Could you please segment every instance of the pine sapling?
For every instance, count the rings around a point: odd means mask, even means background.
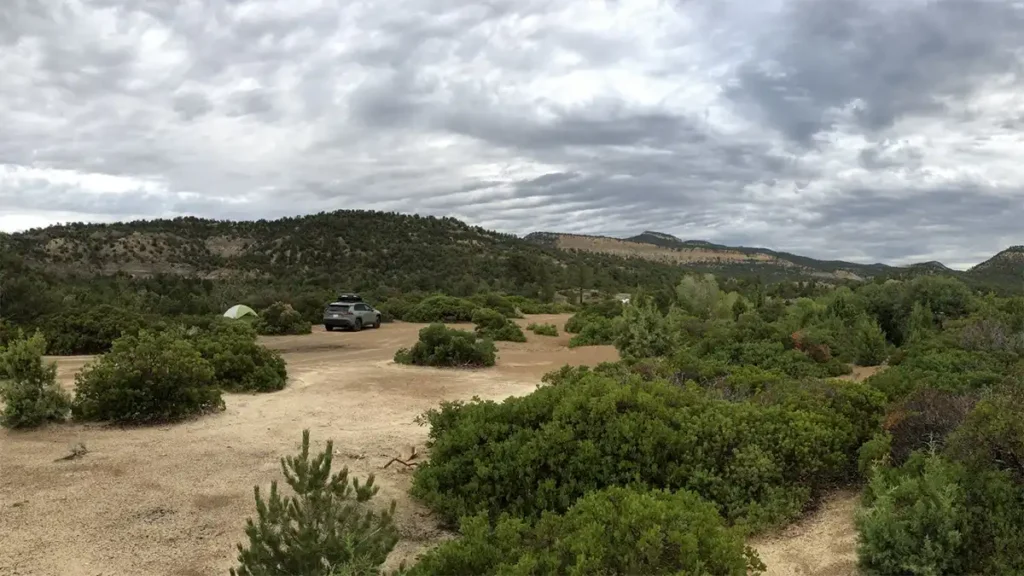
[[[304,429],[301,452],[296,456],[282,457],[281,463],[284,476],[295,495],[281,495],[276,481],[272,482],[268,499],[264,499],[258,486],[254,488],[257,512],[257,519],[247,519],[245,532],[249,539],[248,547],[238,544],[238,567],[230,572],[232,576],[263,576],[280,575],[329,576],[335,574],[375,574],[399,539],[394,520],[394,501],[386,511],[375,511],[366,504],[378,491],[372,473],[363,484],[356,478],[350,480],[347,467],[332,475],[333,442],[328,441],[324,450],[311,459],[309,448],[309,431]]]

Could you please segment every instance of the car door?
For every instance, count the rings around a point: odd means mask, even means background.
[[[354,305],[357,317],[361,319],[362,324],[364,327],[372,325],[374,321],[371,311],[365,304],[360,303]]]

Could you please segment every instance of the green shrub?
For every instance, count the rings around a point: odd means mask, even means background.
[[[257,343],[256,331],[247,323],[227,321],[213,324],[208,331],[200,333],[194,340],[196,347],[204,359],[208,361],[215,371],[215,379],[222,389],[233,392],[269,392],[283,389],[287,381],[287,371],[285,363],[280,354]]]
[[[892,441],[892,436],[886,432],[878,432],[870,440],[862,445],[858,452],[858,471],[861,476],[865,478],[870,478],[876,466],[887,466],[891,463]]]
[[[579,332],[570,339],[569,344],[570,348],[582,346],[599,345],[609,345],[614,343],[616,332],[615,323],[611,320],[598,316],[591,316],[586,318],[585,322]]]
[[[620,300],[605,300],[597,303],[588,304],[581,310],[568,319],[563,329],[567,332],[575,334],[582,332],[586,325],[594,321],[595,318],[600,318],[608,320],[621,316],[623,312],[624,306]]]
[[[279,301],[271,305],[259,313],[259,317],[254,324],[258,334],[269,335],[299,335],[311,333],[311,323],[307,320],[289,304]]]
[[[423,300],[420,296],[413,294],[407,294],[400,297],[390,298],[378,304],[376,307],[382,314],[382,321],[389,322],[395,320],[409,321],[408,319],[410,312]]]
[[[840,434],[845,460],[848,464],[847,473],[853,475],[860,447],[877,433],[883,415],[885,403],[884,397],[875,390],[862,383],[827,380],[778,380],[765,383],[760,391],[751,398],[752,403],[783,407],[790,410],[819,414],[830,422],[834,433]]]
[[[564,331],[573,334],[579,333],[587,322],[588,318],[592,318],[594,315],[589,315],[582,312],[578,312],[569,318],[563,326]]]
[[[574,503],[564,515],[547,514],[535,524],[505,515],[492,528],[485,515],[469,516],[461,521],[461,538],[446,542],[427,553],[410,572],[410,576],[526,574],[542,575],[585,574],[704,574],[743,576],[759,574],[764,567],[754,551],[745,547],[740,533],[725,527],[714,506],[691,492],[640,491],[623,488],[611,488],[589,493]]]
[[[967,574],[965,562],[965,536],[969,531],[965,492],[960,482],[962,470],[941,457],[918,452],[895,474],[883,469],[875,469],[868,487],[868,506],[858,513],[856,521],[860,537],[858,555],[861,568],[870,574],[898,576],[906,574],[939,575]]]
[[[486,339],[480,340],[471,332],[448,328],[441,324],[434,324],[419,330],[419,339],[411,349],[401,349],[396,352],[394,359],[396,363],[443,367],[473,367],[494,366],[496,358],[496,350],[492,341]]]
[[[473,314],[472,321],[476,326],[475,331],[478,336],[496,341],[526,342],[526,337],[519,325],[507,318],[498,311],[487,308],[478,308]]]
[[[513,303],[518,310],[524,314],[557,314],[565,312],[572,311],[573,307],[570,305],[551,302],[543,302],[520,296],[512,295],[505,298]]]
[[[73,416],[82,420],[112,421],[122,423],[146,423],[178,420],[224,407],[214,369],[179,331],[168,331],[156,334],[141,330],[137,336],[126,335],[115,341],[111,350],[83,369],[76,377],[76,392],[72,407]]]
[[[847,474],[856,459],[856,431],[864,424],[844,421],[840,410],[811,411],[778,403],[728,402],[707,397],[704,393],[658,380],[647,382],[636,376],[621,381],[588,371],[561,375],[573,385],[544,386],[529,395],[501,402],[443,403],[440,409],[429,411],[431,460],[415,472],[413,492],[452,524],[464,515],[487,511],[493,519],[503,512],[535,519],[544,511],[565,512],[580,496],[595,489],[639,483],[653,488],[690,489],[719,506],[728,521],[742,521],[755,528],[796,516],[815,490]]]
[[[281,467],[286,481],[295,494],[286,496],[279,493],[277,481],[272,482],[268,498],[263,499],[258,485],[254,489],[258,517],[247,519],[245,532],[249,540],[248,546],[238,545],[238,566],[230,570],[231,576],[264,576],[287,574],[310,576],[365,575],[374,574],[400,539],[393,519],[394,501],[389,509],[379,512],[368,508],[367,503],[378,491],[371,474],[363,485],[356,479],[349,479],[347,467],[332,475],[333,442],[328,441],[324,450],[314,457],[310,456],[309,430],[304,430],[301,450],[298,455],[281,459]]]
[[[1017,385],[991,393],[977,403],[957,429],[949,436],[947,453],[953,458],[965,464],[971,471],[998,470],[1009,472],[1016,482],[1024,487],[1024,394]]]
[[[72,307],[44,317],[38,325],[45,335],[48,346],[47,353],[57,355],[86,354],[99,354],[110,350],[112,342],[124,334],[136,334],[143,324],[143,319],[138,313],[115,306],[103,304],[98,306]]]
[[[875,366],[883,363],[888,355],[888,346],[884,333],[876,322],[862,315],[857,321],[853,330],[853,351],[855,363],[862,366]]]
[[[522,318],[523,316],[518,307],[516,302],[510,298],[493,292],[472,295],[468,300],[480,307],[495,310],[507,318]]]
[[[534,323],[530,323],[526,328],[531,331],[536,335],[551,336],[553,337],[558,336],[558,332],[557,328],[554,324],[546,323],[542,324]]]
[[[423,300],[405,314],[403,320],[411,322],[428,323],[442,322],[446,323],[471,322],[474,310],[479,307],[474,303],[464,299],[441,295],[434,295]]]
[[[7,343],[6,347],[0,347],[0,397],[5,405],[0,417],[0,425],[10,428],[25,428],[34,427],[50,421],[64,421],[70,410],[71,400],[69,394],[62,389],[56,381],[56,363],[45,363],[42,358],[47,346],[44,336],[38,332],[28,339],[22,333]]]
[[[20,336],[18,332],[13,325],[3,318],[0,318],[0,346],[6,346],[8,342],[12,341]]]
[[[664,318],[650,299],[645,300],[625,307],[621,321],[614,339],[614,343],[621,356],[627,358],[645,358],[665,355],[671,349],[671,342],[668,332],[666,322]],[[580,338],[585,337],[585,332],[581,332]]]

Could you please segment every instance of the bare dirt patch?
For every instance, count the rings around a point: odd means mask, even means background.
[[[356,333],[314,331],[313,335],[264,338],[266,345],[281,350],[289,364],[290,385],[280,392],[262,395],[227,395],[225,412],[170,426],[124,429],[99,425],[62,425],[21,433],[0,431],[0,574],[16,576],[96,576],[226,574],[235,557],[234,545],[244,540],[244,521],[254,513],[252,487],[281,479],[279,458],[297,451],[303,428],[310,428],[313,443],[320,449],[326,440],[334,439],[336,469],[346,465],[359,477],[374,472],[382,506],[392,499],[398,502],[397,518],[403,538],[388,564],[413,558],[419,551],[446,537],[425,509],[407,496],[412,471],[401,465],[383,466],[394,457],[407,455],[412,446],[423,456],[427,429],[414,423],[413,418],[444,400],[480,398],[495,399],[532,392],[543,374],[566,364],[593,364],[618,358],[615,349],[607,346],[567,349],[568,333],[555,338],[529,334],[526,343],[499,343],[498,366],[479,370],[444,370],[394,365],[392,358],[396,348],[413,344],[421,325],[396,323]],[[74,375],[89,361],[88,357],[57,358],[61,384],[72,388]],[[561,328],[568,315],[541,315],[519,322],[552,322]],[[80,443],[88,448],[82,457],[54,462]]]
[[[853,366],[853,370],[851,374],[840,376],[839,379],[847,380],[855,382],[860,382],[885,369],[885,365],[880,366]]]
[[[750,544],[757,550],[762,560],[768,566],[764,576],[854,576],[858,575],[856,553],[857,535],[854,523],[854,514],[859,501],[859,493],[848,490],[838,492],[825,499],[819,508],[807,517],[788,527],[779,533],[754,539]]]

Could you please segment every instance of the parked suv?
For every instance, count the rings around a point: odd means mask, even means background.
[[[336,328],[341,329],[358,331],[365,327],[379,328],[381,323],[381,313],[365,302],[357,294],[344,294],[339,296],[338,300],[328,305],[323,314],[323,322],[326,331],[332,331]]]

